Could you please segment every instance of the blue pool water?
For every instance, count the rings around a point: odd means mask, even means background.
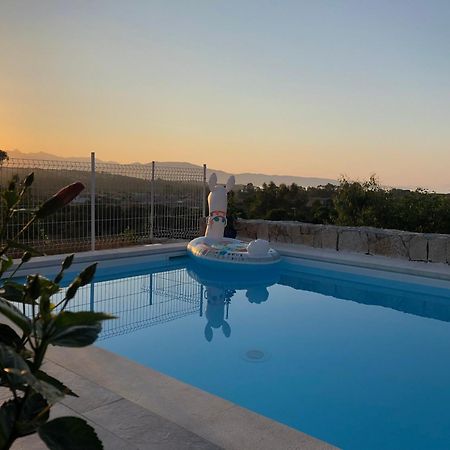
[[[285,263],[278,272],[270,270],[244,276],[238,273],[228,277],[216,275],[180,259],[164,266],[136,267],[132,273],[120,274],[113,279],[105,272],[92,287],[87,286],[80,301],[97,310],[108,311],[119,315],[119,319],[106,324],[98,345],[169,375],[345,449],[450,449],[450,290],[359,275]]]

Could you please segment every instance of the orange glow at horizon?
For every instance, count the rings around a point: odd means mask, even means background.
[[[450,53],[447,22],[448,12],[421,6],[423,14],[406,13],[403,8],[379,9],[376,17],[361,5],[350,9],[286,1],[285,7],[254,8],[251,1],[235,10],[224,4],[209,4],[201,8],[175,1],[171,4],[137,4],[132,8],[120,3],[88,4],[42,2],[39,6],[30,1],[26,12],[13,2],[2,7],[4,20],[0,50],[0,148],[7,151],[17,149],[26,153],[43,152],[68,157],[88,157],[93,150],[100,160],[123,162],[178,161],[199,164],[234,173],[246,172],[336,179],[341,175],[363,180],[376,173],[383,184],[395,186],[418,186],[449,192],[450,136],[449,118],[450,62],[441,56]],[[425,13],[431,25],[423,30],[415,25]]]

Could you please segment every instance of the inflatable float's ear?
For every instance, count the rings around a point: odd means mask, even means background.
[[[210,191],[212,191],[216,185],[217,183],[217,175],[214,173],[212,173],[209,179],[208,183]]]
[[[235,184],[235,178],[234,176],[230,176],[226,184],[226,192],[228,192],[232,189]]]

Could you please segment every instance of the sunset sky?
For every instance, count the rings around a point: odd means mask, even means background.
[[[0,0],[0,149],[28,152],[42,151],[64,156],[87,156],[95,150],[99,159],[125,162],[186,161],[232,172],[252,172],[336,178],[342,174],[362,180],[375,172],[384,185],[421,186],[450,192],[450,0],[275,1],[270,0],[54,1]]]

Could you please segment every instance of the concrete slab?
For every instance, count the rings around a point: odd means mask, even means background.
[[[120,401],[98,408],[87,413],[86,416],[94,422],[110,429],[114,429],[114,433],[122,439],[140,449],[156,449],[165,450],[190,449],[215,450],[220,448],[197,435],[147,410],[126,399],[121,399]]]
[[[65,385],[80,397],[66,396],[61,403],[79,413],[83,413],[102,406],[118,401],[122,398],[110,390],[106,389],[71,371],[64,368],[57,364],[48,361],[44,364],[43,368],[48,374],[60,380],[64,380]]]
[[[50,417],[51,419],[66,416],[74,416],[83,418],[92,426],[93,426],[97,434],[101,440],[106,450],[139,450],[133,444],[122,439],[117,435],[103,427],[91,421],[83,415],[78,414],[71,409],[61,404],[57,404],[52,408]],[[12,447],[12,450],[48,450],[48,448],[36,433],[17,440]]]

